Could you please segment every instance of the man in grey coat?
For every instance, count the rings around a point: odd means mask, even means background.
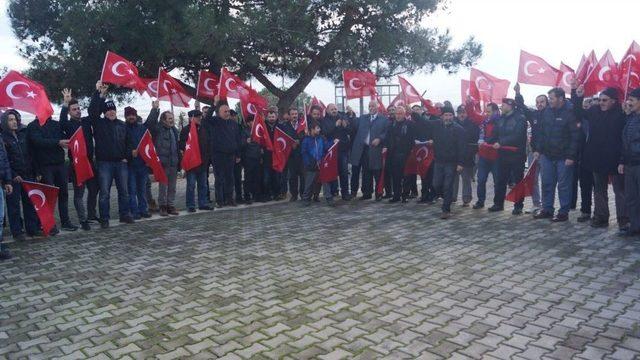
[[[359,182],[360,174],[362,173],[362,194],[361,200],[366,200],[371,199],[374,191],[373,184],[373,180],[375,177],[376,186],[380,179],[380,175],[382,167],[382,150],[387,131],[388,123],[388,119],[381,114],[378,114],[378,105],[377,101],[373,100],[368,104],[369,114],[363,115],[358,118],[353,125],[355,134],[350,158],[352,166],[351,189],[352,197],[356,195],[359,187]],[[381,200],[382,194],[375,194],[376,201]]]

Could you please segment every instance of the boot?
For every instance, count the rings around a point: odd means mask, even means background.
[[[165,217],[168,216],[167,207],[165,206],[160,206],[159,208],[159,212],[160,216],[161,216]]]
[[[153,199],[150,199],[148,202],[148,208],[149,212],[158,212],[159,209],[158,206],[157,202]]]
[[[167,208],[167,213],[170,215],[179,215],[179,213],[174,206],[170,206],[168,207]]]

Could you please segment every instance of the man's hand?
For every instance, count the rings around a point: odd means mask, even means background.
[[[250,136],[248,139],[247,137],[247,142],[248,144],[252,143],[252,140]]]
[[[334,139],[333,142],[335,144],[339,142],[339,139]]]
[[[201,108],[200,103],[197,99],[194,104],[194,106],[196,110],[200,110]]]
[[[520,85],[517,81],[516,83],[513,89],[514,89],[514,90],[517,96],[518,95],[520,94]]]
[[[134,158],[138,156],[138,152],[137,149],[133,149],[135,150],[132,150],[132,157],[134,157]]]
[[[4,188],[7,195],[9,195],[13,192],[13,188],[11,184],[8,184],[4,185]]]
[[[456,170],[458,173],[461,173],[463,170],[464,169],[463,166],[459,165],[457,165]]]
[[[585,90],[584,89],[584,85],[581,85],[577,87],[576,92],[577,96],[580,97],[584,97]]]
[[[220,101],[220,97],[219,95],[215,95],[214,100],[214,106],[218,106],[217,105]]]
[[[152,103],[152,109],[159,109],[159,100],[153,100]]]
[[[623,164],[619,164],[617,169],[619,174],[623,175],[624,173],[624,166]]]
[[[568,166],[573,166],[575,162],[575,161],[570,159],[566,159],[565,161],[565,165]]]
[[[433,140],[429,140],[427,141],[426,142],[427,145],[432,145],[433,144]]]
[[[538,152],[534,152],[533,155],[534,159],[536,159],[536,160],[540,158],[540,153]]]
[[[67,148],[68,146],[69,140],[60,140],[58,143],[59,146],[63,148]]]
[[[22,177],[18,175],[19,176],[16,176],[13,180],[14,182],[19,183],[23,182],[23,181]]]
[[[578,83],[576,78],[575,76],[573,77],[572,78],[570,82],[570,86],[572,90],[578,88]]]
[[[69,103],[72,99],[72,93],[71,89],[66,88],[62,90],[62,91],[64,106],[68,106]]]
[[[380,139],[377,138],[375,139],[372,141],[371,140],[371,145],[374,146],[378,146],[380,143]]]
[[[491,146],[495,149],[500,149],[501,145],[497,142],[495,143]]]
[[[100,94],[100,97],[105,98],[107,98],[106,97],[108,90],[108,85],[103,83],[101,82],[103,81],[98,81],[96,85],[96,87]]]

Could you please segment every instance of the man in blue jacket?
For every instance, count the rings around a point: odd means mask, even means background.
[[[618,173],[624,174],[625,190],[625,198],[630,221],[630,225],[627,231],[621,235],[633,237],[640,235],[640,87],[630,92],[627,103],[631,111],[630,115],[627,119],[622,135],[622,146],[620,163],[618,167]]]
[[[316,192],[314,188],[318,186],[319,167],[325,154],[330,146],[329,142],[320,136],[321,130],[319,123],[313,121],[309,126],[309,136],[305,137],[302,143],[302,155],[305,172],[304,178],[305,182],[304,192],[302,196],[303,206],[310,206],[312,195]],[[329,206],[334,206],[330,183],[321,184],[323,193]]]

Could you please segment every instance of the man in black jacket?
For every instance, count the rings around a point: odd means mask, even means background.
[[[325,117],[320,121],[321,133],[332,145],[335,139],[339,139],[338,150],[338,169],[340,192],[343,200],[347,201],[351,201],[351,195],[349,189],[348,166],[351,143],[350,133],[352,132],[350,120],[343,114],[339,114],[336,104],[327,104]],[[338,191],[338,181],[331,182],[331,190],[333,195],[337,197]]]
[[[87,156],[96,175],[97,171],[95,169],[93,156],[94,155],[93,132],[90,117],[81,117],[81,109],[77,100],[72,97],[72,93],[70,89],[65,89],[62,91],[63,97],[63,103],[60,114],[60,121],[65,139],[70,139],[78,129],[82,128],[87,152]],[[96,210],[98,191],[98,182],[95,176],[79,186],[75,180],[75,170],[71,164],[69,169],[73,183],[74,194],[73,198],[74,204],[82,229],[86,231],[90,230],[89,220],[97,220]],[[85,189],[88,189],[87,204],[86,209],[83,203]],[[73,161],[69,151],[69,161]]]
[[[215,180],[215,187],[216,201],[219,206],[229,205],[236,206],[236,203],[233,197],[234,185],[234,167],[236,163],[240,161],[240,147],[241,143],[240,134],[240,130],[237,122],[232,120],[229,107],[227,103],[216,98],[216,115],[214,116],[211,108],[203,120],[205,125],[209,130],[209,135],[211,140],[212,158]]]
[[[65,163],[65,153],[69,140],[64,139],[64,136],[60,122],[49,119],[41,126],[37,118],[27,126],[27,132],[29,141],[35,161],[37,173],[41,175],[43,183],[55,186],[59,188],[58,201],[58,211],[63,229],[69,231],[74,231],[79,228],[71,223],[68,212],[68,175]],[[58,233],[57,228],[53,228],[51,233],[54,235]]]
[[[533,217],[537,219],[553,218],[554,222],[562,222],[567,221],[571,203],[573,167],[576,161],[579,139],[579,133],[571,104],[565,98],[565,91],[561,88],[553,88],[548,92],[549,98],[549,107],[545,109],[538,125],[538,130],[533,142],[534,157],[539,159],[541,167],[542,179],[542,193],[543,209]],[[558,189],[558,195],[560,202],[560,208],[557,215],[553,217],[556,185]]]
[[[190,132],[191,122],[195,124],[197,133],[200,157],[202,162],[200,166],[186,171],[186,177],[187,181],[186,190],[186,207],[189,212],[196,212],[196,207],[195,194],[197,185],[197,204],[199,209],[209,211],[214,209],[208,204],[207,193],[207,168],[211,161],[210,159],[211,155],[209,134],[206,129],[202,124],[202,120],[203,114],[199,109],[188,111],[188,115],[190,124],[181,130],[180,135],[179,148],[183,157],[186,150]]]
[[[629,93],[629,96],[627,101],[631,114],[627,119],[622,135],[622,145],[620,163],[618,167],[618,172],[625,175],[625,198],[630,220],[629,230],[621,235],[627,236],[636,236],[640,235],[640,87]]]
[[[413,105],[412,110],[411,117],[414,124],[415,134],[415,141],[420,142],[424,142],[431,138],[431,129],[429,125],[429,121],[422,107],[418,105]],[[436,197],[436,193],[433,187],[433,165],[428,170],[426,174],[418,174],[421,179],[421,196],[417,203],[433,203]]]
[[[302,162],[301,147],[300,148],[301,142],[304,136],[304,132],[298,133],[299,116],[297,107],[292,107],[288,110],[289,120],[280,125],[282,130],[289,136],[295,140],[289,157],[287,161],[285,169],[281,175],[283,178],[280,187],[285,188],[281,185],[288,183],[289,192],[291,193],[290,201],[297,201],[299,196],[304,190],[304,170]]]
[[[396,107],[394,114],[395,120],[388,130],[387,137],[384,142],[384,146],[387,150],[387,167],[391,176],[392,190],[393,195],[389,202],[394,203],[401,201],[406,204],[410,190],[407,178],[404,174],[404,170],[407,159],[414,145],[415,137],[415,133],[413,127],[413,123],[406,119],[406,111],[404,107]]]
[[[245,175],[244,188],[244,200],[246,204],[250,204],[258,199],[260,191],[263,169],[262,171],[262,164],[263,150],[261,146],[253,141],[251,137],[251,130],[253,126],[254,119],[254,115],[249,115],[245,121],[247,126],[242,133],[241,160]]]
[[[517,183],[522,180],[524,173],[524,165],[526,158],[527,124],[524,116],[520,111],[516,111],[516,103],[514,99],[503,99],[502,102],[501,116],[495,126],[491,138],[487,141],[493,144],[493,148],[498,150],[498,178],[495,189],[494,201],[494,205],[488,209],[491,212],[503,211],[507,186],[509,182]],[[522,214],[523,204],[523,200],[514,204],[513,215],[518,215]],[[500,149],[507,146],[516,148],[515,151]]]
[[[450,107],[443,107],[442,110],[441,120],[430,120],[429,124],[432,129],[432,137],[435,161],[433,165],[434,169],[433,182],[434,187],[437,193],[442,193],[443,199],[441,219],[447,219],[451,217],[451,207],[453,191],[453,182],[455,178],[455,172],[462,172],[466,147],[464,129],[459,125],[454,122],[454,110]]]
[[[277,201],[285,199],[281,195],[281,173],[276,172],[272,167],[273,156],[273,152],[267,149],[264,149],[263,154],[263,191],[264,201],[276,200]],[[267,133],[270,138],[272,143],[275,142],[275,135],[274,135],[276,127],[281,127],[278,123],[277,108],[271,108],[268,112],[266,121]]]
[[[9,225],[12,236],[15,240],[25,240],[24,232],[31,237],[42,235],[38,218],[34,208],[26,192],[22,191],[21,182],[25,180],[28,181],[35,181],[35,175],[33,169],[33,165],[27,138],[27,130],[25,126],[21,124],[21,117],[18,111],[11,109],[2,114],[1,124],[2,126],[2,137],[6,150],[11,170],[13,192],[6,196]],[[24,215],[24,223],[22,215]]]
[[[458,192],[460,179],[462,180],[462,195],[463,207],[469,207],[469,205],[472,200],[472,181],[475,174],[475,158],[478,148],[478,143],[480,128],[468,117],[465,105],[460,105],[457,109],[457,114],[456,123],[460,125],[465,131],[465,153],[463,167],[464,167],[461,173],[456,173],[453,191],[453,201],[456,201]]]
[[[99,196],[99,207],[101,228],[108,228],[110,217],[110,195],[111,185],[115,179],[118,195],[118,210],[121,223],[135,223],[130,213],[127,183],[128,178],[127,165],[127,159],[129,154],[127,142],[127,131],[125,122],[117,118],[116,107],[114,101],[105,101],[109,86],[99,81],[96,84],[96,91],[91,100],[89,108],[89,115],[94,133],[95,147],[95,156],[97,164],[99,185],[100,189]],[[104,114],[103,118],[100,113]]]
[[[585,140],[582,152],[581,166],[593,173],[594,197],[594,207],[593,218],[591,222],[591,227],[607,227],[609,223],[608,184],[611,176],[615,196],[616,214],[619,228],[621,232],[626,231],[629,222],[624,197],[624,180],[622,175],[617,173],[617,167],[621,153],[621,139],[626,117],[619,102],[618,90],[614,88],[606,88],[599,96],[599,105],[590,107],[586,112],[582,106],[584,95],[584,86],[572,90],[572,99],[577,118],[581,119],[581,129],[585,136]]]

